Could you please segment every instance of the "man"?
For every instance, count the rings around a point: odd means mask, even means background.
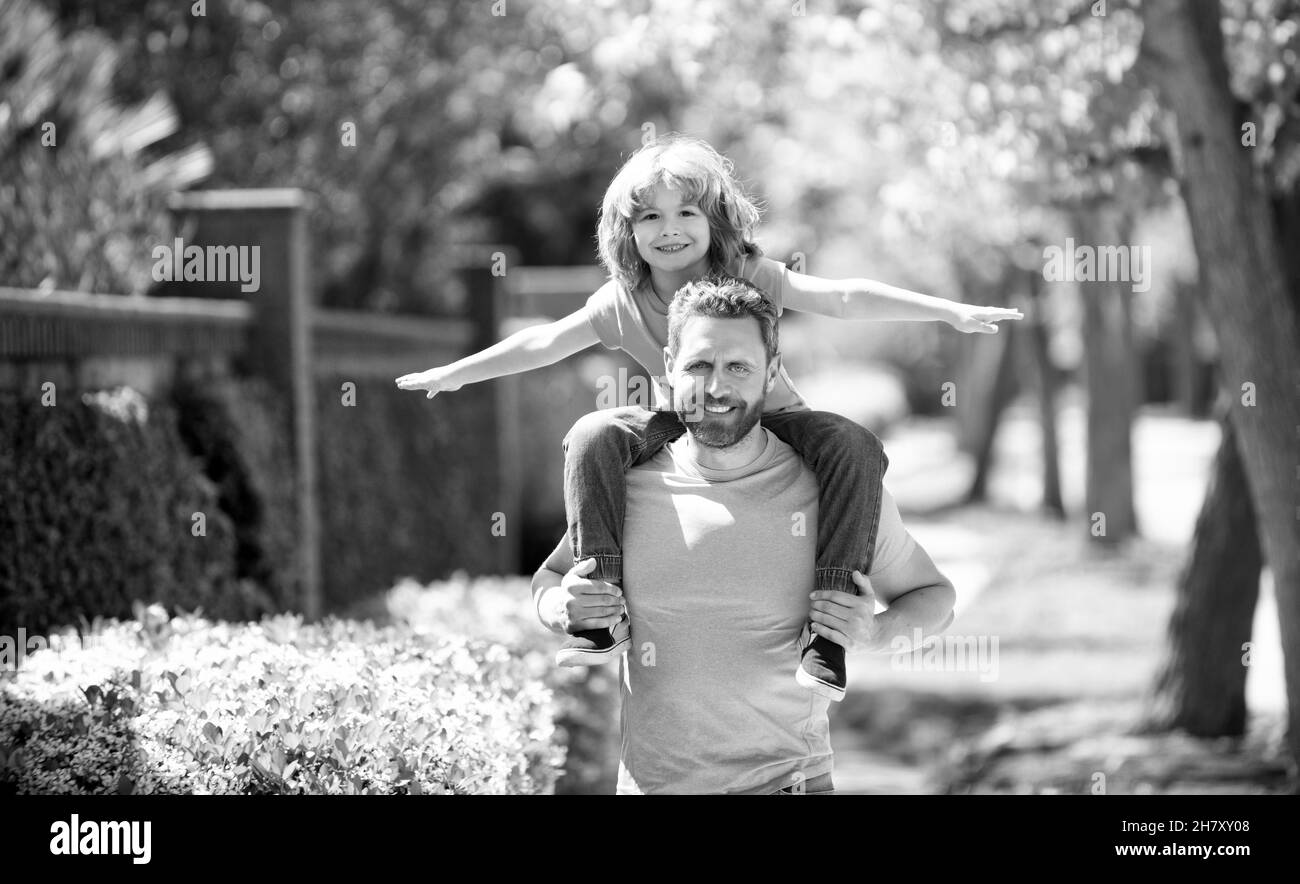
[[[827,699],[795,683],[811,603],[813,631],[849,649],[887,652],[894,637],[941,631],[950,620],[956,592],[903,527],[896,505],[884,491],[870,575],[853,574],[859,593],[813,592],[818,485],[798,453],[760,425],[764,399],[780,372],[775,305],[749,283],[728,279],[690,283],[677,293],[670,312],[665,364],[678,414],[694,414],[686,433],[647,462],[628,471],[623,556],[625,600],[618,586],[584,578],[594,563],[589,559],[574,567],[567,535],[535,575],[532,587],[540,621],[555,632],[617,627],[627,614],[633,643],[622,660],[622,745],[618,789],[619,794],[833,792]],[[876,615],[876,598],[888,607]]]

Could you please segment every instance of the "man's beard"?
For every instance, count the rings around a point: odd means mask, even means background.
[[[724,449],[733,446],[746,436],[759,421],[765,401],[762,397],[742,410],[740,401],[706,401],[705,406],[737,406],[725,415],[716,415],[705,411],[704,406],[696,405],[689,411],[677,411],[677,415],[697,443],[716,449]]]

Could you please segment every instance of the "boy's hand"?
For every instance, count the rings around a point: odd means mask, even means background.
[[[432,398],[440,392],[449,392],[459,389],[462,385],[454,381],[446,367],[437,367],[424,372],[410,374],[402,376],[396,379],[396,383],[399,388],[405,390],[413,390],[418,389],[427,391],[427,398]]]
[[[984,307],[958,303],[954,305],[947,320],[952,327],[964,333],[977,333],[996,334],[998,330],[997,322],[1005,320],[1018,320],[1023,318],[1023,314],[1017,309]]]

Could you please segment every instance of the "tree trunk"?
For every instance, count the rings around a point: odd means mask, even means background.
[[[977,392],[973,404],[972,453],[975,463],[975,472],[964,502],[971,503],[985,501],[987,494],[987,481],[992,467],[994,442],[1002,413],[1014,397],[1016,390],[1014,364],[1014,351],[1015,323],[1004,323],[999,333],[991,338],[982,336],[976,354]]]
[[[1198,376],[1199,368],[1195,344],[1196,317],[1195,313],[1196,297],[1194,284],[1179,282],[1174,287],[1175,313],[1174,344],[1172,351],[1172,372],[1174,380],[1174,397],[1186,417],[1201,417]]]
[[[1096,543],[1113,548],[1138,533],[1133,497],[1132,438],[1135,362],[1131,350],[1132,332],[1124,327],[1128,316],[1120,289],[1132,283],[1122,280],[1102,280],[1078,283],[1084,312],[1084,353],[1088,395],[1085,511],[1089,535]],[[1121,238],[1121,226],[1110,217],[1111,212],[1093,203],[1073,213],[1081,244],[1097,248],[1128,245]]]
[[[1137,730],[1151,732],[1181,728],[1194,735],[1206,737],[1235,736],[1245,733],[1247,717],[1245,693],[1247,675],[1244,644],[1250,639],[1262,565],[1254,515],[1232,426],[1226,415],[1220,423],[1222,436],[1196,526],[1190,555],[1179,578],[1177,600],[1168,627],[1164,658],[1157,674],[1147,713]]]
[[[1036,270],[1026,275],[1030,299],[1030,309],[1027,318],[1031,344],[1038,376],[1038,399],[1042,446],[1042,479],[1043,493],[1042,506],[1045,511],[1059,519],[1065,518],[1061,493],[1058,438],[1056,421],[1057,401],[1057,381],[1055,369],[1050,358],[1048,324],[1042,314],[1043,300],[1041,296],[1042,270]]]
[[[1133,312],[1133,286],[1124,282],[1116,287],[1119,298],[1120,355],[1123,360],[1123,370],[1128,374],[1128,381],[1124,386],[1129,402],[1130,439],[1132,424],[1138,410],[1146,403],[1148,390],[1145,375],[1138,352],[1138,345]],[[1125,212],[1118,217],[1118,236],[1116,242],[1121,245],[1134,244],[1134,220],[1131,213]],[[1132,496],[1132,487],[1130,479],[1130,499]],[[1130,443],[1130,466],[1132,460]]]
[[[1136,69],[1155,86],[1174,116],[1174,142],[1209,314],[1217,325],[1225,387],[1233,394],[1231,413],[1266,560],[1273,573],[1283,654],[1288,707],[1288,743],[1293,763],[1300,758],[1300,547],[1300,523],[1296,509],[1297,428],[1300,424],[1300,340],[1295,309],[1285,288],[1284,266],[1269,204],[1255,178],[1250,152],[1239,143],[1240,122],[1230,90],[1221,29],[1221,11],[1217,0],[1149,0],[1141,5],[1144,28]],[[1256,406],[1242,403],[1241,384],[1254,383]]]

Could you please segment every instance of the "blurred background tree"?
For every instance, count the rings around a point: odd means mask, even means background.
[[[166,92],[149,91],[124,102],[113,96],[110,79],[121,62],[123,50],[100,32],[62,29],[47,9],[32,0],[0,0],[0,281],[11,286],[76,289],[115,293],[141,292],[149,285],[149,251],[168,229],[163,209],[167,193],[202,177],[210,162],[201,145],[178,151],[150,151],[151,146],[177,132],[180,120]]]
[[[1300,3],[1263,0],[1195,0],[1185,5],[1154,1],[1143,6],[1144,34],[1137,70],[1161,95],[1174,141],[1180,181],[1201,266],[1201,295],[1216,319],[1225,361],[1220,380],[1227,424],[1169,630],[1169,648],[1155,687],[1149,728],[1180,727],[1201,735],[1240,734],[1245,730],[1244,671],[1249,659],[1250,618],[1257,597],[1259,552],[1272,573],[1282,639],[1288,703],[1288,743],[1294,757],[1300,757],[1300,559],[1300,519],[1296,519],[1291,483],[1277,480],[1295,470],[1295,428],[1300,422],[1300,281],[1296,253],[1300,161],[1300,44]]]
[[[460,242],[508,241],[528,264],[589,264],[595,261],[594,225],[600,196],[621,159],[640,143],[642,121],[669,122],[699,84],[724,89],[698,61],[724,26],[738,59],[750,56],[748,43],[775,62],[780,30],[764,29],[762,18],[740,24],[746,36],[737,38],[735,11],[721,4],[693,10],[692,38],[669,40],[644,28],[644,17],[611,5],[520,3],[495,17],[489,4],[428,5],[417,0],[390,0],[364,5],[347,2],[212,0],[201,17],[190,6],[159,0],[126,5],[60,0],[50,4],[67,29],[98,29],[123,50],[113,89],[122,101],[166,90],[181,116],[180,136],[210,145],[214,165],[205,187],[301,186],[321,196],[311,219],[323,306],[423,313],[458,313],[464,295],[447,276]],[[737,129],[763,94],[758,83],[749,83],[750,100],[716,123]],[[344,136],[347,125],[355,126],[355,146]],[[709,101],[700,101],[701,118],[708,115]]]

